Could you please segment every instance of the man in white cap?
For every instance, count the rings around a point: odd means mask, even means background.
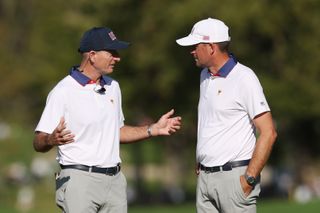
[[[35,130],[35,135],[33,143],[35,151],[46,152],[57,146],[57,160],[60,165],[61,169],[56,178],[56,203],[64,213],[127,213],[126,179],[120,170],[121,161],[119,151],[119,143],[128,143],[160,135],[170,135],[180,129],[180,124],[181,117],[172,117],[174,111],[172,110],[165,114],[155,123],[143,126],[131,126],[125,125],[121,102],[121,92],[118,82],[108,76],[112,73],[115,65],[121,60],[117,51],[128,47],[129,43],[118,40],[111,29],[104,27],[94,27],[84,33],[80,43],[79,51],[82,57],[81,65],[72,67],[69,74],[56,85],[48,96],[46,105],[40,120]]]
[[[193,46],[191,53],[195,60],[197,66],[202,68],[200,79],[200,95],[198,107],[198,133],[196,159],[197,163],[196,172],[198,176],[197,187],[197,198],[196,205],[198,213],[226,213],[243,212],[252,213],[256,212],[256,200],[260,192],[260,174],[269,157],[277,135],[273,124],[273,120],[259,80],[251,69],[238,62],[234,56],[230,54],[228,49],[230,41],[229,28],[220,20],[209,18],[197,22],[189,35],[175,41],[182,46]],[[255,130],[258,130],[259,137],[255,137]]]

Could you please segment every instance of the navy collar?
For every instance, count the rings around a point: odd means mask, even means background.
[[[216,76],[225,77],[228,75],[237,63],[237,61],[235,57],[234,58],[233,54],[230,54],[229,57],[230,57],[226,63],[221,67],[216,75]]]
[[[78,66],[73,66],[70,71],[70,76],[74,78],[77,82],[83,86],[85,86],[85,85],[93,83],[93,80],[92,80],[81,72],[79,71]],[[100,86],[102,86],[102,88],[105,84],[106,86],[106,80],[103,75],[100,79]]]

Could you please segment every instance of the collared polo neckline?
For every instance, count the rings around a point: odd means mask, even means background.
[[[79,71],[78,66],[73,66],[70,71],[70,76],[74,78],[80,85],[84,86],[88,84],[95,84],[96,82],[85,75],[81,72]],[[106,85],[106,78],[105,80],[103,75],[100,79],[100,86],[102,86]]]
[[[235,57],[231,54],[230,53],[228,61],[222,66],[216,74],[212,74],[208,69],[209,74],[212,76],[224,77],[225,78],[231,71],[237,63],[237,61]]]

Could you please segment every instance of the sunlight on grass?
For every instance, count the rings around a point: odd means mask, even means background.
[[[320,200],[314,200],[310,202],[303,204],[289,201],[285,200],[260,200],[258,204],[258,213],[288,213],[286,212],[295,213],[315,213],[319,212],[320,206]],[[194,203],[189,203],[185,204],[171,204],[159,205],[161,204],[153,205],[129,205],[128,213],[194,213],[196,212]],[[30,211],[22,211],[28,213],[56,213],[61,211],[55,206],[53,194],[46,189],[38,190],[36,191],[41,191],[48,196],[36,196],[35,203],[33,207]],[[13,202],[9,202],[3,203],[3,199],[1,204],[0,202],[1,209],[1,213],[21,213],[15,207]],[[50,199],[47,198],[50,197]]]

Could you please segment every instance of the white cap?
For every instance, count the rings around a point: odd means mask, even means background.
[[[229,35],[229,28],[221,21],[217,19],[210,18],[199,21],[195,24],[190,34],[184,38],[178,39],[176,41],[179,45],[184,46],[189,46],[194,45],[200,43],[215,43],[227,41],[230,41],[231,39]]]

